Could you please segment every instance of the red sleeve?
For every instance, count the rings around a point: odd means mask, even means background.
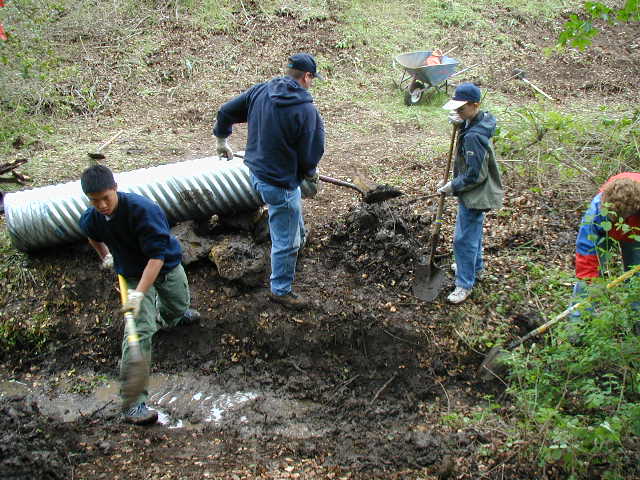
[[[598,256],[594,254],[584,254],[576,253],[575,262],[576,276],[578,279],[595,278],[599,277],[599,263]]]

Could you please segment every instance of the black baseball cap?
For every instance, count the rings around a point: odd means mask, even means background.
[[[292,68],[303,72],[307,72],[311,73],[314,77],[323,80],[325,79],[317,72],[316,62],[313,56],[309,54],[305,53],[297,53],[289,58],[288,68]]]

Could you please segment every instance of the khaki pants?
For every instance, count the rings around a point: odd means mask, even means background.
[[[184,313],[190,305],[190,294],[186,275],[183,266],[180,264],[166,274],[161,273],[146,294],[141,304],[140,312],[135,322],[142,354],[150,367],[152,356],[152,337],[159,329],[176,327],[181,320]],[[129,347],[127,340],[127,333],[125,330],[122,346],[122,352],[120,368],[120,379],[124,379],[127,366],[130,358]],[[135,288],[140,278],[129,277],[126,278],[129,288]],[[133,405],[147,401],[148,393],[146,388]]]

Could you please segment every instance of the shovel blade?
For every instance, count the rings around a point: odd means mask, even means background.
[[[508,355],[507,351],[497,345],[491,349],[487,354],[484,360],[478,370],[478,377],[483,381],[488,381],[498,377],[505,372],[504,360]]]
[[[441,290],[446,277],[445,273],[434,265],[429,264],[425,265],[417,265],[415,274],[416,274],[413,286],[413,293],[415,297],[427,302],[432,302],[437,297]]]

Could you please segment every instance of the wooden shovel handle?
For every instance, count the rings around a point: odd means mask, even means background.
[[[441,192],[438,207],[432,231],[431,238],[430,251],[428,259],[428,265],[432,265],[437,245],[439,241],[439,238],[442,221],[442,217],[446,194]],[[443,177],[443,182],[446,183],[449,177],[454,149],[458,135],[458,125],[453,123],[453,129],[451,138],[447,164]]]

